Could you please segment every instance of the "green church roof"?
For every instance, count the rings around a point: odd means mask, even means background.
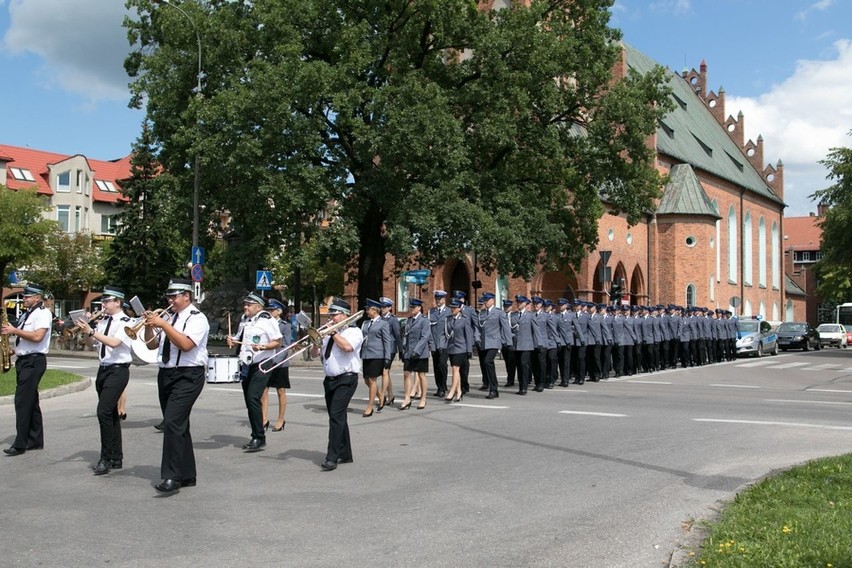
[[[784,203],[770,188],[760,174],[751,164],[741,150],[711,113],[705,103],[686,80],[677,73],[671,73],[669,83],[675,108],[661,120],[657,132],[657,152],[707,172],[779,204]],[[624,44],[627,66],[642,74],[650,72],[657,64],[653,60],[629,45]]]
[[[705,215],[717,219],[721,218],[702,187],[690,164],[676,164],[670,169],[669,180],[657,209],[657,215],[670,214]]]

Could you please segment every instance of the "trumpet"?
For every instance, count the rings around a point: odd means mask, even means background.
[[[306,336],[283,348],[272,357],[263,361],[259,365],[259,370],[264,373],[268,373],[296,357],[311,347],[317,347],[321,346],[323,339],[332,333],[349,326],[363,316],[364,311],[362,310],[336,323],[328,323],[318,328],[308,328],[306,332]],[[295,348],[295,351],[289,355],[286,354]]]
[[[127,336],[132,340],[136,340],[138,336],[139,331],[144,327],[146,322],[146,318],[142,317],[135,325],[131,326],[125,326],[124,331]],[[152,313],[162,317],[164,314],[169,313],[169,309],[166,308],[154,310]]]

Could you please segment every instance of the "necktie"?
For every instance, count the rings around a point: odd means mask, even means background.
[[[163,364],[167,364],[170,359],[171,343],[167,335],[164,340],[163,348],[162,353],[162,360]],[[177,320],[178,314],[174,314],[172,318],[170,323],[174,324]]]
[[[25,323],[27,319],[32,311],[32,309],[30,309],[25,312],[23,316],[17,324],[18,329],[23,329]],[[20,336],[16,336],[16,341],[15,345],[18,346],[21,340]]]
[[[334,343],[333,337],[329,337],[328,340],[324,353],[324,355],[323,359],[327,361],[329,359]]]
[[[107,337],[112,322],[112,318],[110,315],[107,319],[107,324],[103,333]],[[102,342],[100,350],[100,358],[103,359],[106,353],[106,344]]]

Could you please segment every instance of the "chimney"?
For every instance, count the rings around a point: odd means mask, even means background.
[[[825,203],[819,203],[817,207],[817,215],[820,217],[825,217],[829,209],[829,206]]]
[[[702,99],[706,99],[707,71],[707,66],[706,61],[702,59],[699,67],[700,73],[700,95]]]

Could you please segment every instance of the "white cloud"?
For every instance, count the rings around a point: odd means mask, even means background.
[[[806,20],[810,12],[817,11],[822,11],[826,10],[832,6],[835,2],[835,0],[819,0],[810,6],[806,9],[796,14],[796,19],[804,21]]]
[[[43,65],[37,72],[47,86],[58,86],[65,90],[81,94],[91,100],[128,99],[128,78],[123,68],[123,60],[130,50],[122,23],[126,10],[123,2],[116,0],[69,2],[65,0],[10,0],[8,8],[10,19],[9,27],[2,41],[3,48],[13,54],[34,53],[43,60]]]
[[[852,141],[848,134],[852,126],[852,40],[839,40],[833,44],[832,58],[825,60],[799,60],[792,76],[771,87],[769,91],[755,98],[727,97],[726,112],[735,116],[740,109],[744,113],[746,138],[755,140],[759,134],[764,138],[764,160],[774,165],[780,158],[784,163],[785,189],[784,199],[790,205],[788,215],[805,215],[816,207],[807,197],[814,191],[827,186],[826,170],[816,162],[825,158],[830,148],[851,145]]]
[[[653,11],[658,12],[673,13],[679,15],[687,14],[691,9],[691,0],[663,0],[650,4],[649,8]]]

